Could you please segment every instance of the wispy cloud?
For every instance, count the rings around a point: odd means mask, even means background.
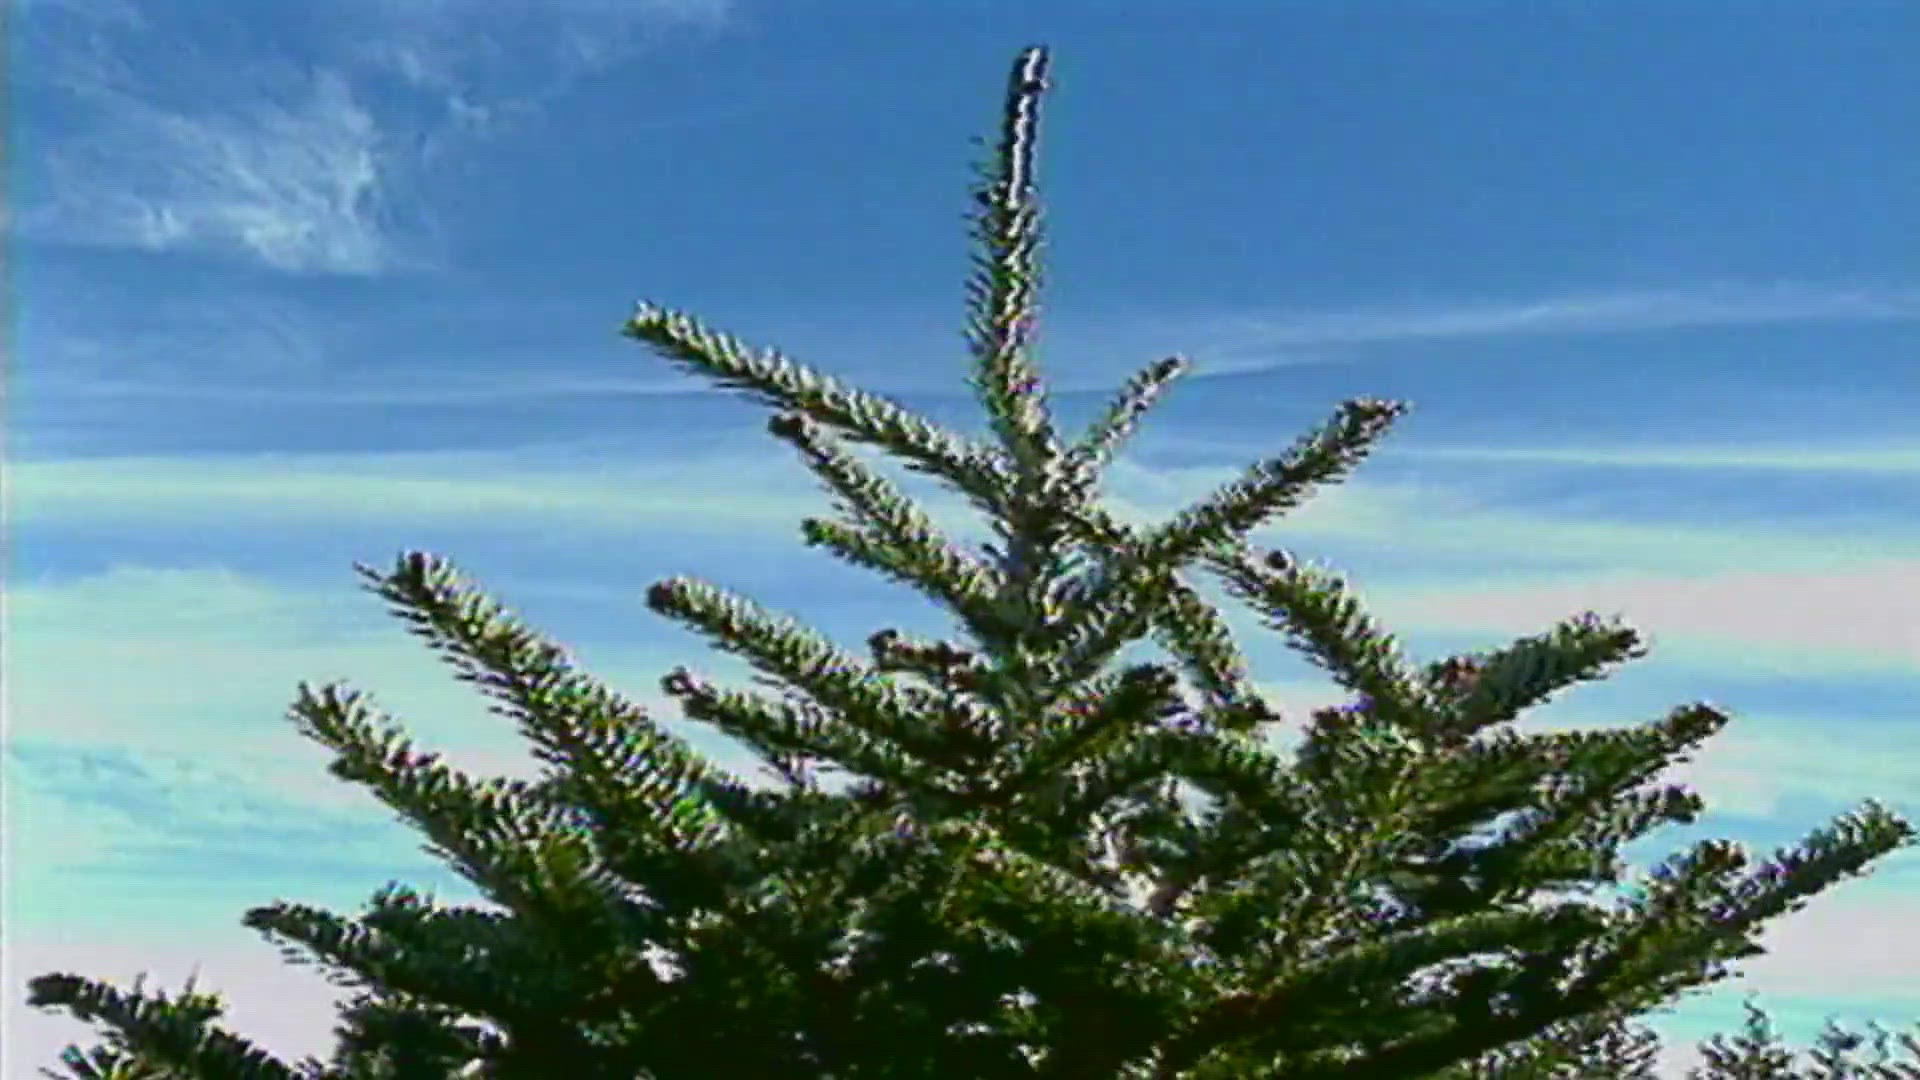
[[[1203,379],[1345,360],[1339,345],[1422,337],[1602,332],[1684,324],[1920,318],[1920,291],[1843,294],[1802,285],[1772,289],[1563,299],[1395,312],[1310,314],[1268,324],[1249,316],[1202,314],[1115,327],[1099,319],[1066,320],[1048,330],[1057,357],[1043,363],[1043,378],[1053,392],[1112,394],[1123,378],[1111,369],[1115,355],[1149,358],[1177,351],[1195,358],[1187,379]],[[49,380],[44,391],[64,397],[193,399],[236,402],[339,405],[466,404],[716,392],[710,380],[676,371],[632,378],[583,370],[569,375],[542,356],[536,364],[497,364],[495,372],[477,373],[470,366],[411,360],[372,383],[340,370],[293,384],[276,371],[270,379],[210,379],[164,367],[165,376],[60,378]],[[1913,450],[1881,447],[1859,452],[1756,452],[1720,449],[1684,451],[1541,449],[1422,448],[1425,457],[1575,463],[1832,468],[1856,471],[1911,468]],[[794,359],[872,392],[961,393],[965,356],[954,355],[949,376],[930,376],[923,368],[851,374],[832,362],[800,356]],[[112,336],[101,347],[155,349],[152,337],[143,328]],[[663,366],[652,356],[633,352],[621,367],[658,372]],[[365,253],[386,242],[369,219],[359,231]],[[71,328],[70,336],[101,337],[97,325]],[[1093,374],[1080,357],[1098,358],[1104,372]],[[1310,353],[1293,349],[1306,344],[1324,346]],[[308,200],[318,215],[326,203]],[[292,237],[290,227],[272,235]]]
[[[1836,289],[1793,283],[1760,286],[1731,284],[1691,289],[1630,291],[1516,302],[1387,307],[1347,312],[1310,312],[1232,317],[1222,322],[1236,337],[1223,351],[1229,354],[1247,349],[1368,343],[1395,340],[1519,335],[1633,332],[1693,326],[1752,324],[1798,321],[1912,319],[1920,316],[1920,289]]]
[[[720,0],[522,5],[464,3],[342,4],[333,12],[336,47],[315,57],[224,56],[114,5],[39,2],[27,8],[37,64],[35,82],[89,108],[91,120],[41,150],[16,222],[23,235],[72,244],[241,256],[281,272],[365,275],[435,266],[431,220],[408,209],[407,187],[426,160],[454,141],[497,136],[517,121],[536,116],[582,77],[620,62],[658,25],[717,25],[728,9]],[[408,118],[404,105],[374,83],[383,74],[436,96],[437,119]],[[78,32],[60,16],[85,15]],[[208,71],[219,73],[218,85],[204,85]]]
[[[1909,446],[1883,444],[1855,449],[1806,449],[1758,446],[1692,447],[1443,447],[1421,446],[1403,447],[1396,452],[1411,459],[1485,463],[1505,463],[1669,469],[1747,469],[1773,472],[1878,473],[1908,474],[1920,471],[1920,444]]]
[[[1419,463],[1504,464],[1681,471],[1694,470],[1747,470],[1772,473],[1905,474],[1920,471],[1920,443],[1881,441],[1849,447],[1839,445],[1823,436],[1818,447],[1752,442],[1735,445],[1570,445],[1560,444],[1483,446],[1437,445],[1419,440],[1389,444],[1380,451],[1382,457]],[[1156,446],[1186,455],[1232,458],[1245,454],[1245,444],[1216,437],[1173,432],[1155,434]]]
[[[505,378],[475,385],[475,380],[395,380],[379,385],[288,387],[283,380],[276,385],[214,384],[206,380],[168,382],[105,378],[64,380],[48,389],[62,397],[166,399],[237,403],[318,406],[482,405],[537,400],[596,399],[713,393],[711,384],[691,378],[676,379],[568,378],[561,375],[520,384]],[[417,386],[391,385],[411,381]]]
[[[1595,568],[1584,576],[1505,575],[1478,581],[1449,572],[1446,587],[1429,587],[1417,579],[1355,586],[1388,624],[1416,629],[1534,633],[1581,609],[1624,613],[1664,648],[1679,645],[1739,671],[1818,660],[1833,671],[1910,672],[1920,665],[1920,626],[1912,616],[1920,578],[1907,536],[1855,536],[1838,548],[1829,532],[1752,531],[1711,524],[1648,524],[1492,510],[1476,506],[1469,492],[1355,480],[1320,493],[1270,532],[1308,558],[1325,546],[1397,536],[1396,557],[1416,566],[1453,556],[1525,559],[1547,549]],[[548,534],[563,520],[568,533],[606,529],[657,536],[666,548],[693,536],[730,536],[730,543],[784,543],[796,521],[829,512],[827,497],[799,464],[761,454],[682,460],[669,472],[637,462],[624,470],[604,460],[588,475],[528,451],[510,453],[412,454],[376,457],[275,455],[191,460],[123,458],[21,463],[13,468],[10,512],[19,527],[133,525],[174,528],[212,520],[253,529],[379,526],[396,531],[451,524],[493,530],[524,526]],[[1152,469],[1121,460],[1105,503],[1123,522],[1158,522],[1231,476],[1232,470]],[[984,543],[992,534],[960,497],[930,482],[903,479],[903,486],[960,544]]]
[[[367,5],[378,9],[381,32],[353,45],[355,64],[399,78],[408,86],[438,98],[451,124],[446,129],[420,132],[418,144],[424,157],[435,157],[451,138],[500,136],[539,115],[582,80],[623,62],[654,32],[667,28],[712,30],[726,23],[734,12],[731,0],[556,0],[439,0],[407,5]]]
[[[217,398],[222,387],[260,383],[270,387],[328,376],[329,346],[339,328],[312,318],[308,309],[264,291],[232,286],[215,293],[175,295],[162,304],[127,306],[88,282],[62,282],[22,303],[16,333],[22,354],[34,358],[16,373],[35,399],[116,396],[108,389],[136,371],[139,385],[156,393],[138,395],[166,397],[168,388],[211,390]]]
[[[1580,610],[1623,611],[1650,634],[1714,639],[1730,647],[1729,664],[1749,668],[1805,661],[1815,656],[1836,655],[1873,658],[1920,673],[1920,560],[1905,559],[1816,571],[1732,571],[1708,575],[1598,574],[1557,581],[1535,579],[1397,592],[1382,613],[1390,622],[1526,632]]]
[[[246,256],[284,272],[374,273],[407,260],[392,232],[386,184],[390,164],[382,130],[341,73],[320,69],[295,90],[277,92],[263,85],[236,96],[248,104],[229,110],[178,110],[152,104],[144,96],[96,83],[91,96],[107,105],[85,135],[53,144],[42,158],[42,189],[20,214],[22,233],[68,243],[159,251],[187,250]]]

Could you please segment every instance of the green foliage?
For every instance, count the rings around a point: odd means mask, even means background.
[[[1803,1069],[1796,1065],[1798,1055],[1786,1049],[1772,1030],[1762,1009],[1748,1001],[1746,1030],[1738,1036],[1715,1035],[1697,1046],[1704,1063],[1688,1070],[1685,1080],[1920,1080],[1920,1024],[1913,1033],[1898,1036],[1902,1051],[1898,1059],[1888,1050],[1889,1033],[1870,1023],[1872,1059],[1858,1062],[1853,1056],[1869,1038],[1846,1031],[1830,1019],[1807,1055],[1810,1067]],[[1507,1047],[1475,1062],[1454,1067],[1433,1080],[1661,1080],[1655,1069],[1660,1049],[1658,1036],[1622,1013],[1557,1026],[1549,1034]]]
[[[1920,1080],[1920,1024],[1913,1033],[1898,1036],[1905,1062],[1894,1058],[1888,1050],[1889,1033],[1874,1024],[1869,1024],[1874,1058],[1865,1062],[1854,1062],[1853,1055],[1867,1039],[1858,1034],[1845,1031],[1829,1019],[1808,1054],[1812,1067],[1809,1072],[1795,1069],[1796,1055],[1784,1048],[1759,1007],[1750,1001],[1746,1004],[1747,1020],[1744,1032],[1732,1038],[1718,1034],[1700,1047],[1706,1066],[1689,1071],[1688,1080],[1885,1080]]]
[[[1701,810],[1696,795],[1654,779],[1728,722],[1704,703],[1622,730],[1523,735],[1511,726],[1521,712],[1644,651],[1634,630],[1584,613],[1494,652],[1412,667],[1340,578],[1250,544],[1249,533],[1353,469],[1406,406],[1361,397],[1340,404],[1326,425],[1161,525],[1136,530],[1096,504],[1100,468],[1186,363],[1173,357],[1142,370],[1077,442],[1060,442],[1027,352],[1039,275],[1033,167],[1047,53],[1031,48],[1013,66],[996,158],[981,170],[968,339],[994,442],[977,443],[662,307],[641,303],[623,331],[666,358],[771,406],[769,427],[837,498],[843,519],[802,521],[805,542],[915,587],[955,613],[968,640],[927,642],[882,629],[861,657],[744,599],[685,577],[655,583],[646,603],[749,661],[780,697],[722,689],[681,668],[661,682],[685,715],[731,735],[761,755],[782,786],[760,791],[712,766],[430,555],[405,552],[387,573],[360,566],[370,588],[524,733],[547,768],[539,782],[473,780],[420,751],[356,691],[301,685],[290,715],[301,733],[333,750],[332,774],[371,789],[504,912],[446,907],[392,882],[354,919],[284,901],[250,910],[243,921],[300,963],[317,961],[360,992],[344,1010],[335,1059],[290,1068],[216,1026],[201,1006],[126,995],[69,974],[33,979],[30,1001],[106,1025],[157,1074],[181,1079],[535,1077],[677,1080],[716,1075],[829,1078],[1411,1078],[1543,1075],[1606,1058],[1628,1075],[1647,1050],[1620,1022],[1723,978],[1768,921],[1913,839],[1913,828],[1872,802],[1755,869],[1735,844],[1708,840],[1670,858],[1611,908],[1581,896],[1621,882],[1620,845]],[[1265,739],[1281,717],[1256,694],[1226,622],[1193,586],[1208,572],[1355,696],[1350,706],[1317,712],[1291,762]],[[839,439],[869,443],[962,493],[991,519],[997,540],[975,552],[954,545],[888,481],[850,456]],[[1172,660],[1111,670],[1122,646],[1150,637]],[[854,778],[842,791],[819,784],[822,763]]]
[[[154,1044],[191,1045],[198,1039],[199,1026],[224,1014],[221,995],[194,991],[191,976],[178,999],[170,1001],[163,991],[149,997],[140,991],[145,977],[137,976],[131,993],[123,995],[109,988],[67,977],[67,981],[51,982],[45,977],[35,981],[37,994],[41,985],[71,996],[70,1012],[79,1019],[104,1022],[110,1025],[106,1043],[86,1052],[69,1045],[60,1056],[69,1076],[78,1080],[169,1080],[181,1074],[154,1063]],[[130,1027],[142,1030],[141,1046],[136,1046],[125,1032]],[[42,1076],[62,1080],[61,1074],[41,1067]]]

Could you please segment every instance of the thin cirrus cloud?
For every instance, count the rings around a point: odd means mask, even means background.
[[[465,386],[437,379],[415,379],[419,386],[288,387],[283,384],[253,386],[212,384],[205,380],[170,382],[99,378],[63,382],[52,390],[62,396],[102,398],[153,398],[220,402],[328,406],[482,405],[571,398],[594,400],[626,396],[663,396],[711,392],[711,386],[690,380],[598,378],[543,378],[520,385],[504,380]]]
[[[1409,456],[1439,461],[1681,469],[1746,469],[1775,472],[1920,474],[1920,444],[1909,446],[1883,443],[1856,449],[1807,449],[1734,446],[1724,447],[1585,447],[1567,446],[1537,447],[1416,447],[1402,451]]]
[[[715,29],[732,19],[732,0],[641,0],[615,4],[600,0],[511,0],[505,3],[476,0],[443,0],[431,4],[381,5],[382,32],[352,45],[349,62],[370,72],[398,78],[405,85],[436,100],[444,112],[445,124],[413,133],[413,146],[423,167],[466,139],[498,139],[542,117],[553,103],[585,78],[610,69],[631,55],[648,32],[672,28]]]
[[[1470,555],[1485,560],[1551,550],[1566,558],[1637,570],[1559,579],[1510,576],[1434,589],[1409,581],[1396,585],[1390,621],[1433,627],[1527,631],[1584,608],[1625,610],[1660,633],[1693,640],[1742,668],[1820,656],[1851,671],[1909,670],[1920,665],[1920,644],[1910,608],[1920,580],[1906,537],[1857,535],[1838,547],[1829,533],[1810,529],[1802,535],[1703,523],[1682,526],[1524,513],[1476,504],[1470,493],[1358,478],[1322,491],[1283,520],[1287,543],[1358,542],[1393,534],[1402,558]],[[269,455],[207,459],[115,458],[21,463],[14,468],[14,519],[26,527],[158,526],[216,520],[273,528],[351,524],[403,529],[437,523],[498,530],[520,521],[543,531],[562,518],[570,529],[658,535],[667,549],[688,535],[782,538],[796,520],[821,513],[823,496],[799,463],[762,454],[681,459],[669,475],[638,461],[627,471],[599,462],[590,476],[555,461],[537,469],[522,450],[513,454]],[[1209,466],[1154,467],[1123,458],[1111,464],[1107,506],[1131,525],[1158,522],[1237,475],[1236,468]],[[956,542],[981,543],[992,535],[958,494],[917,480],[912,494]]]
[[[1193,356],[1186,381],[1268,371],[1302,363],[1348,362],[1358,358],[1339,347],[1417,338],[1494,338],[1525,334],[1591,334],[1713,325],[1724,326],[1791,321],[1859,321],[1920,318],[1920,290],[1848,291],[1796,286],[1723,286],[1658,293],[1599,293],[1537,300],[1410,309],[1387,308],[1275,318],[1209,315],[1130,328],[1129,338],[1136,346],[1145,337]],[[338,385],[353,376],[337,373],[304,385],[289,385],[281,375],[255,386],[243,380],[208,380],[189,367],[171,365],[175,378],[54,377],[45,389],[61,396],[120,398],[142,397],[314,405],[476,405],[546,399],[668,395],[715,392],[708,381],[679,373],[648,377],[569,375],[544,361],[537,365],[503,365],[498,376],[476,375],[470,365],[448,367],[410,362],[383,373],[379,385]],[[1069,355],[1111,355],[1104,343],[1111,327],[1090,332],[1069,322],[1049,331],[1059,352]],[[1056,392],[1109,394],[1118,382],[1111,376],[1092,380],[1071,363],[1047,366],[1047,385]],[[371,255],[381,240],[355,224],[332,250]],[[843,380],[873,391],[901,391],[891,370],[878,383],[858,374]],[[281,229],[260,234],[261,241],[325,235],[324,230]],[[1842,468],[1874,468],[1863,457],[1825,454]],[[1911,451],[1875,449],[1881,461],[1912,462]],[[152,327],[146,327],[127,341],[153,350]],[[312,256],[318,249],[295,243],[284,252]],[[1426,450],[1432,456],[1483,453],[1464,450]],[[62,339],[98,333],[76,329],[56,335]],[[270,356],[241,347],[223,352]],[[922,380],[909,389],[938,392]],[[1584,453],[1562,448],[1561,461]]]
[[[1691,290],[1643,291],[1551,298],[1529,303],[1387,308],[1365,311],[1245,317],[1232,324],[1245,338],[1244,345],[1290,346],[1472,336],[1624,331],[1806,320],[1910,319],[1920,315],[1920,289],[1856,290],[1814,288],[1791,282],[1771,286],[1729,285]]]
[[[548,4],[446,2],[419,4],[342,3],[329,12],[340,44],[301,68],[232,59],[182,41],[167,51],[191,57],[165,60],[148,45],[154,19],[124,4],[37,0],[22,13],[36,61],[27,85],[90,107],[90,119],[41,148],[8,224],[27,236],[84,246],[221,255],[285,274],[371,275],[432,269],[439,264],[432,219],[409,198],[410,178],[434,156],[461,142],[493,137],[536,115],[577,80],[619,62],[652,25],[720,24],[730,9],[725,0],[674,0],[621,4],[568,0]],[[427,119],[371,104],[394,96],[370,91],[378,79],[398,80],[429,98]],[[219,71],[223,81],[194,106],[155,103],[192,98],[193,69]]]
[[[269,454],[208,457],[124,456],[21,462],[10,467],[10,511],[17,526],[187,525],[216,518],[273,527],[357,522],[395,528],[435,522],[510,531],[529,509],[584,530],[661,530],[682,535],[757,529],[784,542],[783,528],[825,508],[818,484],[799,462],[762,448],[757,451],[678,457],[670,474],[647,461],[592,460],[590,473],[578,457],[521,450],[359,454]],[[1284,533],[1294,539],[1366,540],[1389,532],[1407,549],[1428,553],[1551,551],[1611,565],[1656,565],[1679,572],[1725,567],[1830,566],[1909,555],[1910,538],[1861,533],[1839,546],[1827,531],[1770,529],[1762,536],[1722,524],[1672,525],[1524,513],[1478,505],[1468,492],[1358,477],[1320,492],[1284,518]],[[1123,457],[1110,464],[1106,505],[1125,522],[1157,522],[1240,474],[1233,466],[1151,466]],[[959,539],[990,536],[961,496],[930,481],[903,475],[902,486]]]
[[[393,233],[387,202],[387,161],[380,127],[339,73],[318,72],[307,86],[279,101],[254,100],[244,111],[225,115],[186,115],[126,97],[86,136],[53,147],[44,158],[48,196],[21,211],[22,231],[74,244],[155,251],[197,250],[244,255],[280,272],[374,273],[405,262],[409,253]]]

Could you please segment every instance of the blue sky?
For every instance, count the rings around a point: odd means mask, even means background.
[[[659,301],[975,436],[986,434],[961,336],[971,138],[993,136],[1007,65],[1030,42],[1054,49],[1038,169],[1048,226],[1038,359],[1065,431],[1078,430],[1132,372],[1174,351],[1194,362],[1108,474],[1107,501],[1128,521],[1160,520],[1286,446],[1351,396],[1408,399],[1414,407],[1352,478],[1254,536],[1342,570],[1417,660],[1497,646],[1586,608],[1626,615],[1653,653],[1529,715],[1531,728],[1638,723],[1702,698],[1734,713],[1729,729],[1672,776],[1698,786],[1710,816],[1639,847],[1643,862],[1706,835],[1734,836],[1764,854],[1871,796],[1920,817],[1920,484],[1916,182],[1920,169],[1897,102],[1914,100],[1915,9],[1892,5],[912,4],[582,0],[280,3],[30,0],[16,5],[7,507],[5,1080],[25,1079],[86,1028],[24,1008],[24,979],[52,968],[176,989],[191,970],[232,1001],[231,1023],[288,1059],[329,1050],[334,990],[238,925],[244,909],[283,897],[352,912],[392,877],[468,902],[476,896],[363,790],[337,782],[284,716],[297,682],[348,679],[462,769],[531,777],[524,741],[412,638],[350,571],[409,547],[436,552],[725,765],[753,772],[742,750],[680,721],[657,682],[675,664],[742,686],[746,667],[641,603],[650,582],[685,573],[797,616],[852,649],[883,624],[934,635],[949,625],[930,601],[800,546],[797,523],[831,502],[764,424],[766,412],[617,336],[636,299]],[[1894,929],[1920,896],[1920,857],[1906,850],[1780,923],[1744,979],[1659,1019],[1676,1067],[1705,1033],[1734,1030],[1747,991],[1802,1045],[1826,1017],[1904,1027],[1920,1017],[1920,941]],[[1342,697],[1278,637],[1228,606],[1261,688],[1291,718]],[[960,541],[986,539],[986,525],[944,487],[892,472]]]

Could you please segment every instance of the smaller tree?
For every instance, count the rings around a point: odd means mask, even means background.
[[[1920,1022],[1912,1033],[1898,1036],[1906,1060],[1895,1060],[1888,1047],[1890,1033],[1869,1022],[1870,1038],[1845,1031],[1830,1018],[1809,1052],[1811,1072],[1796,1067],[1797,1055],[1785,1047],[1759,1006],[1748,1000],[1746,1028],[1738,1035],[1716,1034],[1696,1045],[1705,1064],[1689,1069],[1684,1080],[1920,1080]],[[1497,1051],[1472,1064],[1447,1070],[1433,1080],[1679,1080],[1658,1072],[1661,1043],[1657,1034],[1628,1015],[1616,1013],[1560,1026],[1541,1037]],[[1851,1056],[1865,1044],[1872,1046],[1873,1060],[1859,1063]]]
[[[1843,1029],[1829,1018],[1808,1055],[1814,1068],[1810,1073],[1795,1070],[1796,1055],[1787,1049],[1772,1028],[1764,1011],[1750,999],[1745,1006],[1747,1017],[1744,1031],[1736,1036],[1716,1035],[1699,1046],[1706,1065],[1690,1070],[1687,1080],[1894,1080],[1920,1080],[1920,1022],[1912,1032],[1898,1036],[1906,1062],[1891,1060],[1888,1044],[1891,1033],[1869,1022],[1870,1039]],[[1869,1041],[1873,1051],[1873,1061],[1856,1063],[1851,1056]]]

